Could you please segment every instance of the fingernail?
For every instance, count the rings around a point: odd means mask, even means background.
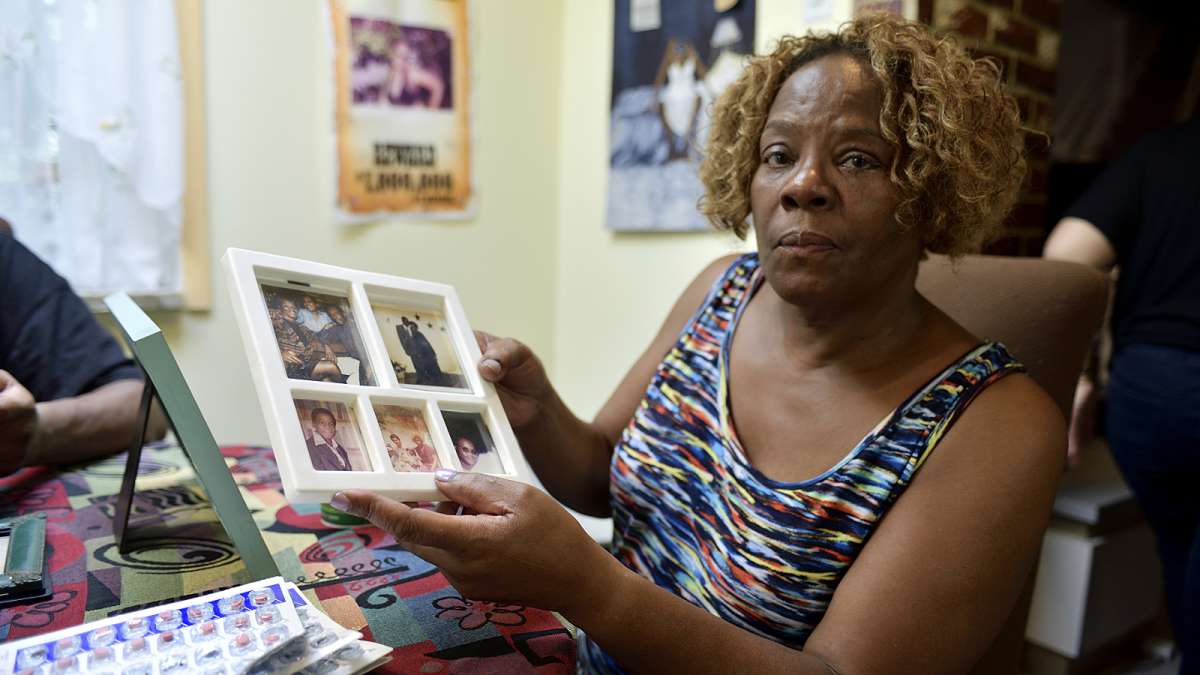
[[[485,359],[481,361],[481,367],[482,367],[494,370],[498,373],[501,369],[501,364],[497,360],[493,359]]]
[[[351,505],[347,497],[341,492],[336,492],[333,496],[330,502],[330,505],[339,510],[347,513],[351,512]]]
[[[455,471],[448,469],[439,469],[435,471],[435,480],[442,482],[448,482],[454,479],[457,474]]]

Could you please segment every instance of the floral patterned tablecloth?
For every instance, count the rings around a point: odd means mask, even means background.
[[[381,670],[400,673],[568,673],[574,670],[575,650],[573,634],[554,614],[538,609],[463,599],[436,569],[397,545],[392,537],[374,526],[332,527],[322,521],[318,505],[291,505],[284,500],[271,450],[262,447],[232,446],[221,449],[283,576],[294,581],[338,623],[362,632],[365,638],[394,647],[393,660]],[[0,516],[45,511],[48,517],[47,539],[53,596],[45,601],[0,609],[0,642],[44,633],[137,608],[250,581],[241,559],[224,534],[181,449],[170,444],[145,449],[130,524],[140,541],[127,553],[119,553],[113,537],[112,516],[125,462],[124,455],[66,470],[26,469],[0,480]]]

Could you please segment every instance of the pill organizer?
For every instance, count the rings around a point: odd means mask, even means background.
[[[388,660],[389,648],[360,640],[362,634],[339,626],[307,601],[297,587],[277,577],[196,598],[132,612],[0,646],[0,675],[54,675],[72,673],[122,673],[126,675],[243,675],[289,675],[317,667],[323,675],[348,675],[362,671]]]

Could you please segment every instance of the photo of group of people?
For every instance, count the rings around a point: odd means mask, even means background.
[[[364,357],[364,351],[347,298],[303,290],[265,285],[261,287],[287,377],[294,379],[374,386],[375,380]]]
[[[470,413],[443,411],[442,415],[462,470],[486,473],[504,473],[504,468],[487,425],[480,413]]]
[[[423,410],[419,408],[393,405],[374,405],[379,428],[384,440],[389,460],[393,468],[399,472],[431,472],[440,466],[433,440],[425,420]]]
[[[372,471],[372,466],[363,449],[363,443],[349,406],[341,402],[295,398],[294,403],[305,439],[311,466],[318,471]]]
[[[443,315],[440,311],[409,308],[393,305],[373,305],[373,309],[398,384],[462,389],[466,388],[466,379]]]

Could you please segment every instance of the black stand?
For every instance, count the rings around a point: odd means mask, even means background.
[[[125,469],[115,508],[113,524],[115,540],[121,553],[128,553],[132,544],[141,541],[129,536],[128,524],[145,436],[151,412],[151,405],[156,396],[156,392],[150,378],[143,372],[145,382],[139,410],[139,428],[129,447]]]

